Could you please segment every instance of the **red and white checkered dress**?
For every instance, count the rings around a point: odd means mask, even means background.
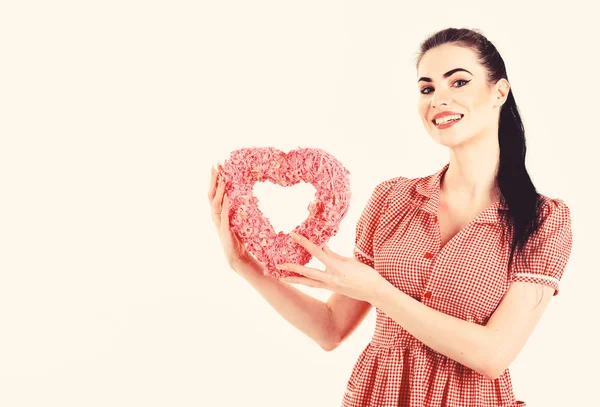
[[[354,257],[374,268],[398,289],[434,309],[471,322],[485,325],[513,281],[537,283],[554,287],[555,295],[572,247],[570,211],[563,200],[545,197],[539,234],[532,236],[526,246],[531,268],[526,268],[515,255],[511,269],[507,271],[511,235],[502,245],[501,232],[506,226],[499,218],[498,211],[508,209],[497,202],[485,209],[441,248],[441,237],[437,222],[437,212],[441,177],[449,167],[449,163],[435,174],[420,178],[397,177],[380,183],[375,189],[357,224]],[[371,341],[360,355],[351,373],[343,399],[343,407],[389,406],[426,407],[458,406],[481,407],[485,406],[522,407],[527,404],[514,398],[509,369],[493,381],[426,346],[377,308],[376,328]],[[542,243],[536,252],[530,249]]]

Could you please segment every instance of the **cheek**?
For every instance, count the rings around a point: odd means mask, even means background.
[[[422,120],[426,121],[427,114],[428,112],[428,108],[429,104],[426,102],[421,101],[421,102],[418,103],[418,113]]]
[[[470,105],[473,110],[487,109],[489,106],[490,98],[489,100],[490,95],[485,92],[481,92],[477,94],[470,97],[466,102]]]

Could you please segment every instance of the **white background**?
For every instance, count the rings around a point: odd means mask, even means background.
[[[416,114],[417,87],[414,61],[420,42],[435,31],[451,26],[481,29],[501,52],[526,127],[528,168],[539,193],[563,199],[572,210],[574,246],[560,289],[536,330],[510,368],[516,396],[530,407],[593,405],[596,398],[599,359],[597,350],[598,272],[597,163],[599,102],[596,24],[588,2],[571,1],[561,6],[523,2],[427,2],[423,3],[336,1],[120,1],[3,2],[0,10],[0,405],[4,407],[35,406],[339,406],[354,363],[374,332],[375,310],[350,338],[330,354],[280,317],[244,280],[227,267],[210,216],[206,195],[211,166],[241,147],[273,146],[284,151],[300,147],[325,148],[351,171],[352,200],[350,210],[329,246],[340,254],[351,255],[356,221],[376,183],[395,176],[418,177],[435,173],[449,160],[448,151],[431,140]],[[303,219],[315,189],[305,184],[288,189],[262,184],[255,187],[260,205],[277,229],[286,232]],[[297,286],[324,301],[331,293]]]

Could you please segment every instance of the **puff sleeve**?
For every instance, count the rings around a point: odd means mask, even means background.
[[[558,294],[560,281],[571,253],[572,243],[570,208],[560,199],[548,199],[542,210],[540,226],[537,233],[530,236],[529,240],[525,245],[523,254],[527,257],[527,263],[523,263],[519,256],[515,256],[511,269],[511,281],[529,282],[547,285],[555,289],[554,296]]]
[[[396,183],[396,178],[381,183],[376,186],[371,195],[365,208],[364,208],[356,226],[355,245],[353,252],[354,257],[361,262],[371,267],[374,267],[374,262],[373,239],[379,220],[387,205],[386,201],[392,186]]]

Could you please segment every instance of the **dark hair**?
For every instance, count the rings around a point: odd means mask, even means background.
[[[525,165],[526,145],[524,127],[514,97],[511,85],[506,101],[502,106],[499,118],[498,138],[500,151],[499,158],[499,164],[496,175],[498,184],[501,194],[500,201],[508,207],[508,211],[499,210],[499,214],[508,227],[512,238],[511,250],[508,265],[509,270],[516,249],[520,254],[525,244],[531,235],[539,229],[539,221],[542,200],[531,180]],[[488,39],[477,30],[448,28],[437,32],[422,42],[417,59],[417,66],[423,56],[428,50],[447,43],[472,49],[478,57],[478,62],[486,68],[488,84],[494,84],[502,78],[508,80],[507,74],[504,62],[496,48]]]

